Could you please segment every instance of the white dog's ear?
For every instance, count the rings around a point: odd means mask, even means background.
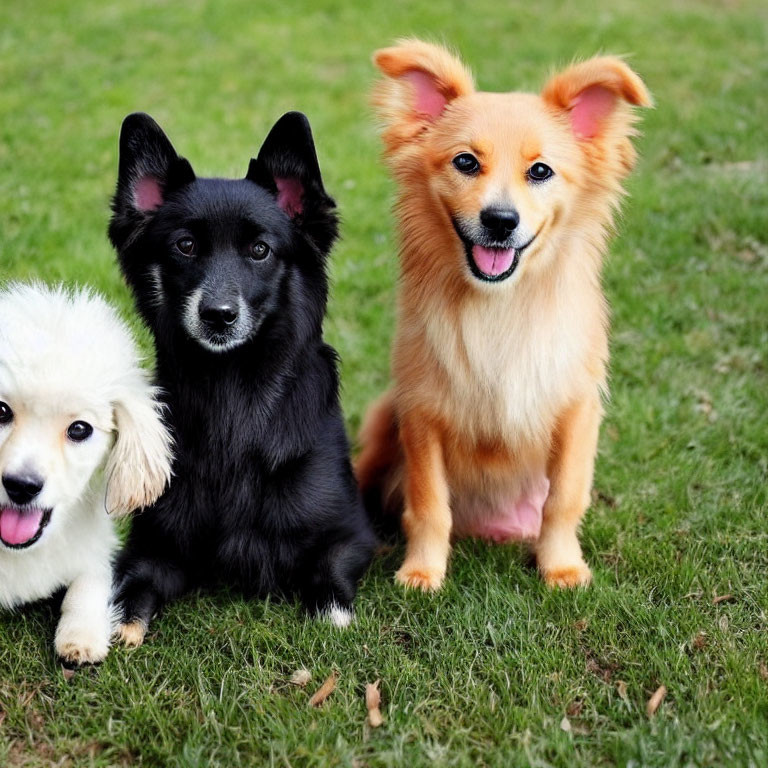
[[[140,387],[129,387],[113,404],[117,430],[117,437],[108,461],[106,472],[107,482],[106,508],[109,513],[120,516],[151,504],[161,495],[168,484],[171,476],[172,440],[161,418],[161,408],[154,397],[154,390],[143,381]]]

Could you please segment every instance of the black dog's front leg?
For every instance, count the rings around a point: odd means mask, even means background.
[[[151,619],[160,611],[164,604],[178,597],[187,589],[187,578],[183,569],[166,559],[153,558],[148,556],[138,556],[127,549],[121,555],[117,563],[115,585],[114,603],[119,613],[120,622],[114,635],[128,647],[136,647],[142,644]]]
[[[359,581],[371,560],[374,548],[374,542],[366,536],[353,538],[334,544],[329,548],[318,553],[318,557],[309,567],[299,594],[303,604],[310,614],[327,619],[336,626],[347,627],[354,619],[353,604]]]

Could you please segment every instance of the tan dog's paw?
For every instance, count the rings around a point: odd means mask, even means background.
[[[133,621],[119,624],[114,633],[115,639],[119,641],[128,648],[138,648],[144,641],[147,629],[146,625],[140,620]]]
[[[445,569],[432,568],[419,564],[411,564],[407,562],[396,572],[395,580],[400,584],[408,588],[416,588],[426,592],[440,590],[445,576]]]
[[[55,649],[62,662],[66,665],[71,667],[87,664],[94,664],[102,662],[107,656],[109,648],[109,641],[107,636],[91,627],[70,626],[58,630],[55,641]]]
[[[551,569],[542,572],[542,577],[546,585],[552,588],[567,588],[584,587],[588,586],[592,578],[591,569],[583,562],[577,565]]]

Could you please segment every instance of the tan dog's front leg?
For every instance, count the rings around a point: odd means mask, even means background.
[[[545,582],[552,587],[565,587],[586,586],[591,581],[591,572],[583,557],[577,534],[579,523],[589,504],[599,429],[602,411],[599,395],[579,402],[564,412],[559,419],[553,441],[553,450],[548,469],[551,486],[549,495],[544,507],[541,533],[535,547],[538,568]]]
[[[407,542],[405,561],[396,574],[396,580],[405,586],[419,588],[426,591],[439,589],[445,576],[450,548],[451,514],[449,503],[449,491],[445,474],[442,448],[437,431],[418,415],[408,415],[400,420],[400,438],[405,460],[405,507],[402,520]]]

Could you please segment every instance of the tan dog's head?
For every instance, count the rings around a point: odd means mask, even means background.
[[[634,120],[631,105],[650,105],[650,97],[640,78],[620,58],[597,57],[575,65],[549,79],[541,94],[478,92],[462,63],[441,47],[413,40],[376,52],[373,62],[387,77],[378,87],[375,100],[385,124],[385,154],[411,206],[421,197],[424,215],[404,216],[404,227],[424,227],[425,216],[436,219],[457,245],[442,255],[474,285],[499,283],[549,261],[561,236],[601,240],[621,193],[621,182],[634,164],[635,154],[630,142]],[[435,233],[424,233],[425,240]]]

